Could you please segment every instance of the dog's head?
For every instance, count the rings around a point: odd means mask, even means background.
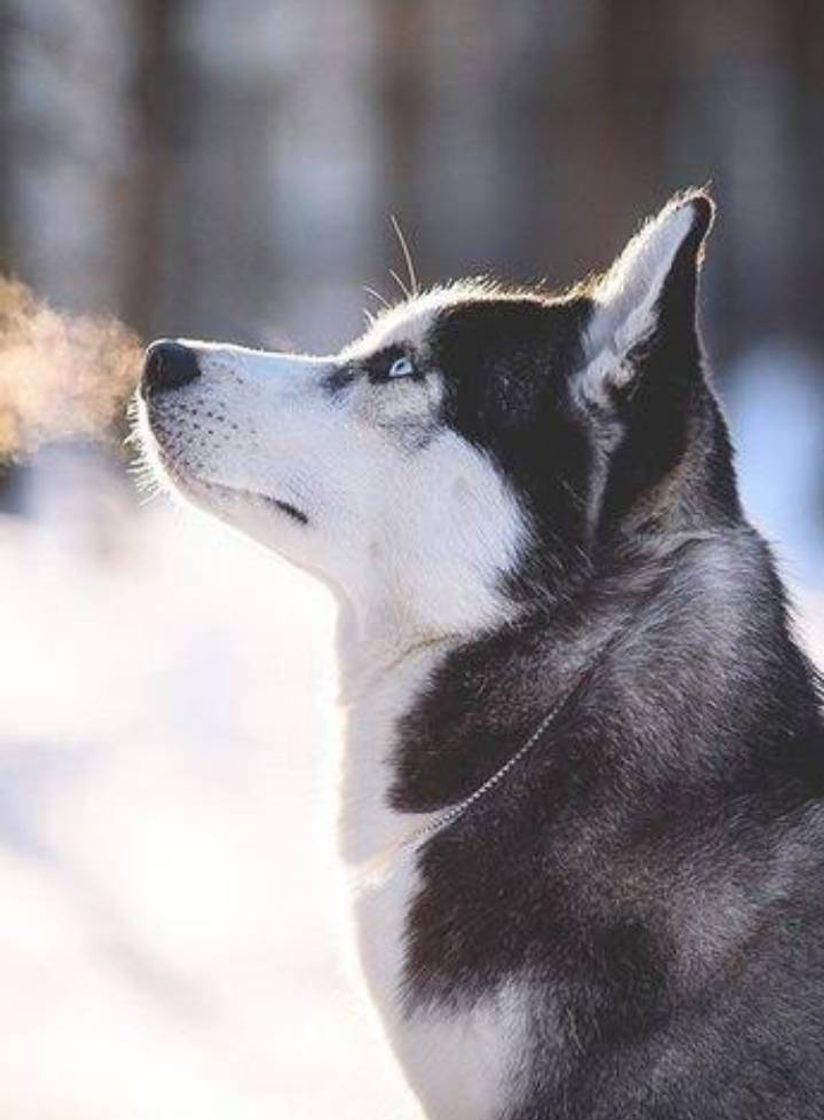
[[[614,540],[675,518],[724,516],[735,497],[723,424],[704,378],[695,320],[696,284],[703,242],[712,219],[712,203],[700,192],[676,198],[634,238],[606,274],[556,299],[541,293],[503,291],[485,283],[461,283],[418,296],[379,316],[364,336],[332,357],[312,357],[200,342],[160,342],[149,348],[141,391],[145,445],[162,472],[185,496],[323,577],[357,605],[367,603],[429,632],[477,630],[506,614],[526,595],[552,595]]]

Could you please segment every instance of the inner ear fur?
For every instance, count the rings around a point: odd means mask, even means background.
[[[646,222],[607,271],[591,287],[592,312],[585,332],[583,349],[584,361],[576,379],[576,393],[588,403],[606,405],[615,393],[629,386],[636,373],[635,355],[666,327],[694,332],[698,278],[703,257],[705,240],[713,222],[715,206],[706,191],[692,191],[673,197],[657,215]]]

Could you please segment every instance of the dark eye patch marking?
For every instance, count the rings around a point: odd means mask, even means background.
[[[361,377],[365,377],[372,384],[385,384],[397,380],[422,381],[425,375],[425,371],[419,359],[408,345],[392,344],[365,358],[343,363],[326,376],[323,385],[326,392],[333,397],[341,393]],[[390,377],[390,371],[394,363],[401,358],[408,358],[415,366],[415,372],[404,379],[394,379]]]
[[[336,396],[352,384],[356,379],[359,373],[359,367],[354,363],[345,363],[338,367],[329,374],[328,374],[323,383],[323,387],[330,396]]]
[[[391,380],[390,371],[395,363],[400,359],[406,358],[412,362],[415,367],[415,373],[409,376],[413,380],[420,380],[422,375],[420,369],[410,349],[400,344],[394,344],[379,351],[373,356],[369,358],[365,365],[370,382],[375,383],[385,383]]]

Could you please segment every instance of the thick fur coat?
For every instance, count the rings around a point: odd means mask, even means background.
[[[363,338],[331,358],[276,355],[205,343],[159,343],[148,352],[142,407],[146,454],[179,491],[322,577],[340,596],[341,703],[347,716],[340,845],[352,878],[363,965],[398,1057],[432,1120],[817,1120],[824,1116],[824,743],[815,674],[792,638],[785,598],[768,549],[740,510],[728,433],[705,367],[696,320],[698,272],[713,205],[703,193],[677,197],[636,236],[607,274],[560,297],[465,283],[420,296],[380,317]],[[486,788],[551,711],[554,716],[532,749]],[[449,821],[440,815],[483,791]]]

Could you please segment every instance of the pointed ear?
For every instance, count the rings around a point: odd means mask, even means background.
[[[697,280],[703,256],[704,241],[713,221],[714,203],[702,190],[674,196],[659,214],[645,223],[607,272],[594,283],[589,293],[594,305],[584,339],[584,365],[577,384],[582,396],[593,403],[609,403],[611,391],[629,385],[635,371],[632,359],[633,352],[671,322],[694,333]]]

